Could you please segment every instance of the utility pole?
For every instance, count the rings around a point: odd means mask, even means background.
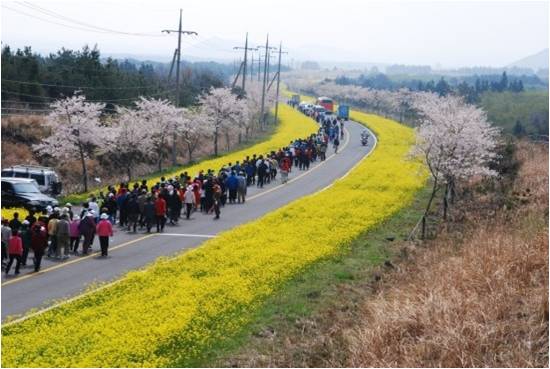
[[[276,91],[275,120],[275,124],[277,123],[278,117],[279,96],[280,81],[281,65],[281,55],[283,54],[282,47],[282,42],[280,43],[278,61],[277,82]],[[287,51],[283,53],[287,54]]]
[[[264,68],[263,83],[262,92],[261,107],[260,122],[260,126],[262,130],[265,128],[265,119],[264,115],[265,103],[265,93],[266,85],[267,73],[266,75],[267,68],[267,64],[269,49],[269,35],[267,35],[266,41],[264,61]]]
[[[182,30],[182,9],[180,9],[179,24],[178,30],[162,30],[162,32],[167,34],[174,33],[178,33],[177,61],[176,68],[176,78],[175,101],[176,108],[179,104],[179,91],[180,85],[179,81],[180,75],[181,48],[181,34],[198,35],[198,33],[194,31],[188,31]],[[175,166],[177,165],[177,160],[176,137],[176,132],[174,131],[173,135],[172,158],[172,165]]]
[[[254,81],[253,80],[253,76],[254,60],[254,55],[255,54],[251,53],[251,60],[250,77],[250,82]]]
[[[247,54],[248,50],[255,51],[257,51],[257,48],[249,48],[248,45],[248,33],[246,33],[245,45],[243,49],[243,47],[237,47],[237,46],[232,49],[237,50],[244,50],[244,60],[242,78],[242,83],[241,87],[244,94],[245,88],[245,84],[247,73]]]
[[[261,123],[262,130],[265,126],[265,114],[264,116],[265,104],[266,84],[269,77],[269,66],[270,54],[272,49],[277,49],[274,47],[269,47],[269,36],[267,36],[266,44],[265,47],[259,45],[258,48],[265,48],[264,62],[263,81],[262,93],[261,114]]]

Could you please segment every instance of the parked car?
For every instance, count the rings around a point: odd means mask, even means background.
[[[51,167],[45,167],[29,165],[15,165],[7,168],[3,168],[1,172],[1,176],[6,178],[10,177],[19,178],[29,178],[35,180],[41,192],[53,195],[59,195],[62,189],[62,185],[56,172]]]
[[[19,178],[7,178],[1,177],[1,193],[2,207],[23,207],[29,210],[44,210],[48,205],[54,207],[59,205],[57,200],[45,194],[41,193],[35,179]]]

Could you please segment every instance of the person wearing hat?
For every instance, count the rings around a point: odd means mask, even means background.
[[[74,216],[74,214],[72,210],[72,204],[68,202],[65,206],[68,210],[69,220],[72,220]]]
[[[59,215],[55,210],[50,214],[47,226],[49,242],[49,246],[47,256],[52,257],[56,253],[57,245],[57,226]]]
[[[70,248],[74,254],[78,254],[78,249],[80,242],[80,230],[79,232],[80,217],[76,214],[73,219],[70,222]]]
[[[96,224],[94,219],[95,217],[93,211],[88,211],[85,215],[81,220],[79,224],[79,230],[81,235],[83,235],[83,249],[82,253],[87,256],[88,250],[92,243],[93,239],[96,229]]]
[[[96,231],[100,241],[101,250],[101,254],[104,258],[108,256],[109,237],[113,237],[113,230],[111,222],[107,219],[110,217],[105,213],[101,213],[100,220],[96,227]]]
[[[189,185],[189,187],[188,185],[184,194],[184,199],[186,215],[186,219],[190,219],[190,215],[192,210],[196,203],[196,199],[194,191],[193,186]]]
[[[22,223],[22,225],[20,231],[20,236],[22,240],[23,248],[21,263],[22,266],[26,266],[28,255],[31,245],[31,238],[30,225],[31,223],[27,220],[25,219]]]
[[[244,203],[247,191],[247,185],[246,181],[245,174],[242,170],[238,175],[237,177],[238,181],[237,198],[238,203]]]
[[[61,258],[65,259],[69,257],[70,245],[70,224],[68,219],[69,217],[68,213],[65,213],[60,216],[60,218],[58,222],[56,231],[57,241],[56,258],[61,260]]]

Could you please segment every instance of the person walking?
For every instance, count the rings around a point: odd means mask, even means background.
[[[213,209],[215,213],[215,218],[213,219],[219,219],[220,217],[220,204],[222,192],[221,187],[218,182],[217,179],[214,183],[213,188]]]
[[[246,196],[247,192],[247,181],[245,177],[245,174],[242,170],[237,177],[238,181],[237,195],[237,199],[238,203],[244,203],[245,201]]]
[[[193,190],[193,186],[189,185],[187,188],[184,195],[184,199],[186,215],[186,219],[190,220],[190,215],[193,208],[196,200],[194,191]]]
[[[10,227],[9,226],[9,222],[5,217],[3,220],[2,218],[1,235],[1,240],[2,248],[1,252],[2,262],[3,264],[7,263],[8,255],[8,248],[9,240],[12,236],[12,231]]]
[[[146,199],[146,201],[144,205],[144,224],[148,233],[150,233],[154,222],[156,217],[155,206],[152,200],[152,197],[149,195]]]
[[[339,143],[340,145],[339,139],[338,137],[335,137],[333,143],[334,149],[334,153],[336,154],[338,153],[338,149]]]
[[[127,206],[127,212],[128,218],[127,230],[129,231],[132,229],[134,233],[136,233],[140,215],[139,204],[136,195],[132,193],[130,194]]]
[[[56,253],[57,247],[57,230],[58,216],[57,212],[53,212],[50,216],[49,220],[47,224],[48,233],[49,241],[50,241],[48,251],[48,257],[54,257],[52,256]]]
[[[12,230],[12,236],[8,243],[8,249],[9,261],[6,267],[5,273],[7,277],[14,260],[16,260],[15,275],[19,274],[22,252],[23,254],[23,247],[21,238],[20,238],[17,230]]]
[[[70,238],[70,249],[74,254],[78,254],[78,249],[80,242],[80,230],[79,232],[80,217],[76,214],[70,222],[69,232]]]
[[[237,191],[239,186],[239,182],[237,176],[236,176],[234,171],[232,171],[230,175],[226,180],[225,183],[227,188],[229,192],[229,203],[235,203],[236,201],[237,195]]]
[[[113,230],[111,222],[108,220],[109,216],[105,213],[100,215],[100,220],[96,227],[96,232],[99,238],[101,249],[101,257],[108,257],[109,237],[113,237]]]
[[[92,211],[88,211],[85,215],[81,220],[79,224],[79,230],[83,237],[83,249],[82,254],[87,255],[95,234],[96,228],[95,220],[94,219],[95,217]]]
[[[34,271],[37,272],[40,270],[42,258],[48,245],[48,236],[44,221],[39,220],[31,226],[31,248],[33,249],[34,259],[33,257],[34,267]]]
[[[19,218],[19,214],[18,212],[14,212],[13,214],[13,218],[9,223],[9,227],[10,227],[12,231],[19,231],[20,228],[22,224]]]
[[[285,156],[281,161],[280,167],[281,175],[281,182],[283,183],[287,183],[288,181],[288,177],[290,169],[291,162],[289,157]]]
[[[23,250],[21,261],[21,265],[24,267],[26,266],[27,262],[28,255],[31,247],[31,236],[30,223],[29,221],[25,219],[22,223],[22,225],[20,231],[20,236],[22,240]]]
[[[68,214],[63,214],[57,224],[56,231],[57,242],[56,257],[58,259],[62,259],[60,258],[66,259],[69,257],[70,245],[70,224],[68,218]]]
[[[166,213],[167,209],[166,202],[162,196],[157,195],[157,197],[155,201],[155,210],[156,220],[157,232],[161,233],[164,229],[166,221]]]

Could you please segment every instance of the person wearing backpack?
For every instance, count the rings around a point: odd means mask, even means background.
[[[31,228],[31,247],[34,253],[34,271],[38,272],[40,269],[42,258],[48,245],[48,236],[45,224],[43,221],[39,220],[33,224]]]

